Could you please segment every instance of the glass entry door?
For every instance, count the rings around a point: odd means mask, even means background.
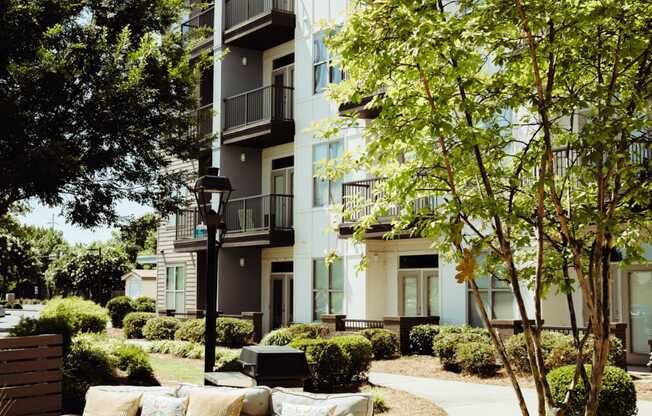
[[[272,171],[272,193],[275,195],[292,195],[293,181],[293,168],[286,168]],[[291,221],[293,217],[291,210],[292,210],[291,200],[289,198],[280,196],[274,196],[274,207],[275,211],[273,215],[275,221],[274,225],[283,228],[289,228],[293,225]]]
[[[631,351],[636,354],[649,354],[649,349],[648,340],[652,339],[652,270],[648,271],[634,271],[629,273],[630,303],[629,307],[630,319],[631,343]]]
[[[437,270],[429,270],[403,270],[399,271],[400,311],[401,315],[406,316],[439,316],[440,312],[439,303],[439,280]]]
[[[284,326],[288,326],[293,320],[293,299],[294,295],[293,284],[293,267],[292,262],[272,262],[272,272],[270,282],[270,321],[271,329],[276,329]]]

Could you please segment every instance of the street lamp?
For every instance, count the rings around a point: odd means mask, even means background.
[[[232,189],[229,179],[225,177],[219,176],[219,168],[207,168],[207,174],[198,179],[194,188],[194,192],[200,216],[207,229],[207,253],[205,338],[205,372],[214,372],[215,357],[217,306],[217,263],[219,247],[222,245],[223,237],[226,227],[223,220],[225,207],[229,199]]]

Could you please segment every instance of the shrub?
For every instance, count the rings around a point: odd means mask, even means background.
[[[293,337],[294,339],[303,338],[315,339],[319,338],[323,338],[327,337],[330,333],[328,326],[320,323],[298,323],[289,327],[289,332]]]
[[[108,302],[106,306],[109,312],[110,317],[113,328],[122,328],[123,324],[123,320],[125,316],[135,310],[133,302],[129,297],[125,296],[119,296],[113,298]]]
[[[400,342],[398,336],[394,333],[385,329],[374,329],[365,329],[359,333],[371,342],[374,356],[374,359],[389,359],[397,357],[400,353]]]
[[[386,412],[390,410],[390,407],[386,403],[385,398],[381,391],[376,389],[372,389],[370,393],[372,394],[373,406],[373,414],[381,414]]]
[[[616,367],[608,366],[605,370],[601,390],[598,399],[598,416],[634,416],[637,412],[635,386],[630,376],[623,370]],[[573,379],[575,368],[574,364],[558,368],[548,373],[547,378],[550,386],[553,399],[558,406],[562,404]],[[571,416],[579,416],[583,415],[582,409],[587,399],[585,387],[581,379],[576,388],[576,398],[569,404],[571,411],[567,414]],[[584,367],[590,377],[591,366]]]
[[[65,358],[63,368],[63,397],[64,411],[67,413],[75,413],[80,414],[84,406],[86,393],[89,387],[96,385],[107,385],[116,384],[116,380],[113,376],[112,363],[110,356],[105,350],[96,346],[89,342],[77,340],[72,344],[70,351]]]
[[[239,347],[247,344],[252,340],[254,328],[252,322],[234,318],[218,318],[216,322],[216,340],[217,344],[229,347]],[[181,323],[174,336],[176,340],[188,341],[198,343],[203,343],[205,339],[205,319],[191,319]]]
[[[6,310],[7,309],[22,310],[23,308],[23,306],[19,303],[15,302],[13,303],[9,303],[5,305]]]
[[[223,350],[216,353],[216,360],[215,367],[216,371],[227,372],[237,372],[241,371],[243,367],[241,362],[239,360],[240,356],[238,352],[234,351],[227,350]]]
[[[58,297],[50,300],[42,310],[40,316],[44,318],[54,318],[59,317],[68,321],[74,333],[85,332],[92,332],[99,333],[104,332],[108,321],[108,314],[106,310],[93,302],[76,297],[72,297],[64,298]]]
[[[330,341],[336,344],[340,347],[347,357],[349,364],[346,371],[347,382],[361,382],[366,380],[366,374],[369,370],[373,356],[373,350],[371,342],[363,336],[357,335],[348,335],[346,336],[339,336],[331,338]]]
[[[290,332],[289,328],[282,328],[271,331],[263,337],[259,344],[265,346],[275,345],[276,346],[284,346],[289,344],[295,339],[291,332]]]
[[[204,357],[204,345],[187,341],[169,340],[163,340],[161,341],[154,341],[149,344],[148,350],[152,353],[170,354],[182,358],[200,359]]]
[[[150,363],[147,353],[140,347],[136,345],[120,342],[111,349],[111,354],[115,361],[115,366],[121,370],[127,372],[127,382],[131,385],[150,385],[157,384],[156,380],[154,376],[154,371]]]
[[[350,362],[340,346],[330,340],[318,339],[299,339],[292,342],[290,346],[304,351],[311,370],[312,384],[312,389],[319,391],[328,391],[342,384],[346,377],[346,370]]]
[[[574,341],[572,336],[550,331],[542,331],[541,336],[541,345],[545,364],[548,369],[552,369],[575,363],[577,352]],[[511,362],[516,370],[525,373],[530,373],[531,370],[526,348],[524,334],[519,334],[511,337],[506,341],[505,345],[507,354]],[[625,353],[623,349],[622,343],[618,338],[610,337],[610,350],[608,360],[608,365],[618,365],[623,363]],[[585,344],[582,354],[584,363],[590,363],[592,352],[592,336],[589,336]]]
[[[62,334],[62,343],[64,350],[64,354],[67,352],[74,334],[73,330],[69,322],[65,319],[61,317],[41,317],[37,319],[22,317],[18,324],[12,328],[11,328],[9,332],[11,336],[25,336],[49,334]]]
[[[458,346],[467,343],[480,343],[490,345],[490,341],[487,334],[479,331],[462,329],[459,333],[455,330],[451,331],[442,331],[434,337],[433,344],[433,353],[440,358],[443,368],[449,371],[460,371],[461,367],[455,358]]]
[[[496,359],[496,351],[493,345],[485,342],[468,342],[457,345],[454,360],[463,372],[489,377],[495,375],[497,370]]]
[[[130,338],[139,339],[144,338],[142,331],[146,323],[151,319],[157,316],[153,313],[137,312],[133,312],[124,317],[123,324],[123,331],[126,338]]]
[[[432,353],[433,338],[438,334],[440,330],[438,325],[428,324],[418,325],[412,328],[409,335],[410,345],[410,351],[417,354],[426,355],[431,355]]]
[[[133,300],[134,310],[138,312],[152,312],[152,313],[156,311],[156,300],[148,297],[142,296]]]
[[[155,317],[148,320],[147,321],[142,329],[142,334],[146,340],[170,340],[174,339],[174,335],[179,327],[180,323],[178,319],[171,317]]]

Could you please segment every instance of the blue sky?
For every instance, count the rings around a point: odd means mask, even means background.
[[[45,227],[50,227],[54,214],[54,228],[63,232],[65,239],[71,243],[82,243],[86,244],[95,241],[105,241],[110,239],[113,227],[100,227],[93,229],[86,229],[66,223],[65,218],[60,215],[60,207],[51,208],[36,202],[30,202],[31,211],[27,214],[19,217],[22,223]],[[122,216],[129,216],[138,217],[147,212],[153,211],[151,208],[128,201],[123,201],[117,205],[118,214]]]

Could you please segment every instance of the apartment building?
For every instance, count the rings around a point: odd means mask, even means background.
[[[229,314],[261,310],[265,331],[294,322],[318,321],[323,314],[346,314],[349,319],[380,320],[387,316],[438,316],[443,323],[482,325],[466,286],[455,282],[455,266],[432,250],[427,240],[415,238],[382,239],[383,233],[389,230],[389,219],[368,232],[365,244],[354,245],[349,238],[354,230],[329,205],[346,201],[346,196],[369,196],[382,178],[371,178],[359,171],[338,182],[323,181],[315,176],[315,165],[321,160],[339,157],[343,152],[365,146],[357,130],[330,141],[317,140],[309,129],[313,122],[337,115],[340,109],[323,94],[327,83],[341,81],[342,72],[330,65],[330,54],[324,45],[320,21],[327,20],[342,23],[346,18],[348,0],[216,0],[212,7],[192,12],[183,30],[212,25],[214,35],[198,48],[211,48],[216,55],[228,48],[228,53],[203,75],[201,84],[200,123],[197,134],[215,134],[217,139],[198,161],[173,166],[199,173],[207,166],[219,167],[222,175],[229,177],[235,190],[225,210],[227,230],[219,256],[218,277],[218,311]],[[206,243],[196,208],[190,205],[158,229],[157,309],[191,314],[203,308],[206,253]],[[618,271],[613,319],[629,321],[631,351],[639,353],[652,335],[652,267]],[[484,279],[478,282],[494,319],[515,319],[518,315],[511,290],[499,281]],[[551,295],[544,303],[544,317],[548,325],[568,325],[565,298]],[[340,258],[327,268],[325,256],[334,250]],[[635,316],[629,305],[635,303],[649,311]],[[368,267],[363,271],[356,271],[363,255],[368,257]],[[362,116],[370,121],[378,114],[363,110]]]

